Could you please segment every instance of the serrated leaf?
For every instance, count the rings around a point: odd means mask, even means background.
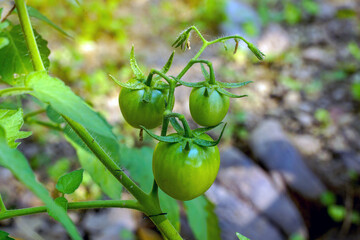
[[[28,137],[32,134],[29,132],[20,131],[20,129],[24,123],[23,118],[23,112],[21,108],[16,110],[0,109],[0,125],[4,128],[8,145],[13,148],[15,148],[21,143],[15,142],[18,139],[20,139]]]
[[[30,87],[34,90],[31,94],[42,101],[42,102],[50,104],[53,109],[60,114],[67,116],[87,129],[101,136],[111,139],[116,142],[117,140],[113,133],[111,131],[110,127],[103,118],[101,118],[99,114],[95,112],[78,96],[73,93],[69,87],[64,84],[61,80],[50,76],[44,71],[39,72],[34,72],[28,75],[25,82],[26,86]]]
[[[220,88],[215,89],[220,93],[227,96],[231,98],[240,98],[248,96],[246,95],[236,95],[225,90],[226,89]]]
[[[128,148],[121,144],[121,163],[124,168],[129,171],[133,180],[139,184],[142,189],[146,192],[150,192],[152,187],[153,181],[154,179],[152,171],[152,161],[153,149],[148,147],[143,147],[139,149],[133,148]],[[166,213],[170,221],[175,227],[178,231],[180,228],[180,212],[179,207],[177,201],[164,193],[159,189],[159,194],[160,204],[163,212]]]
[[[134,47],[133,45],[131,50],[130,57],[130,62],[131,68],[137,79],[145,79],[145,76],[137,64],[134,51]]]
[[[6,142],[5,135],[5,131],[0,125],[0,165],[10,170],[15,177],[20,181],[31,191],[44,202],[48,210],[52,211],[54,217],[55,216],[57,221],[61,222],[71,236],[74,240],[82,239],[77,231],[76,227],[63,209],[57,205],[55,203],[49,194],[45,187],[36,180],[35,175],[30,167],[28,162],[26,158],[17,150],[9,147]]]
[[[236,231],[236,236],[237,236],[239,240],[250,240],[250,239],[244,236],[237,232]]]
[[[182,138],[181,136],[176,134],[176,135],[163,136],[159,136],[153,133],[149,130],[144,127],[145,126],[139,126],[143,129],[153,138],[159,141],[164,142],[170,143],[174,143],[178,142],[182,140]]]
[[[13,238],[9,237],[9,233],[5,232],[0,230],[0,239],[3,240],[16,240]]]
[[[9,40],[9,44],[6,46],[0,49],[0,73],[1,81],[5,82],[11,85],[18,84],[15,78],[34,71],[31,58],[29,53],[27,47],[22,30],[21,25],[16,25],[9,31],[4,31],[0,32],[0,37],[4,37]],[[42,38],[35,30],[34,32],[37,44],[39,48],[40,54],[44,64],[44,65],[47,70],[50,64],[48,57],[51,51],[47,47],[47,41]]]
[[[215,207],[213,203],[209,201],[206,197],[202,196],[197,198],[190,201],[185,201],[184,203],[185,209],[190,226],[197,240],[221,240],[220,234],[221,230],[220,230],[217,217],[214,211]]]
[[[76,142],[72,140],[68,138],[67,139],[72,145],[75,149],[80,163],[83,169],[88,172],[95,183],[101,188],[103,192],[111,198],[115,200],[121,198],[122,189],[122,185],[118,181],[107,169],[94,155],[90,150],[86,150],[82,147],[76,143],[81,141],[80,137]]]
[[[59,179],[56,185],[56,189],[62,193],[66,194],[70,194],[74,192],[79,187],[82,182],[83,178],[83,169],[79,169],[81,170],[76,170],[64,175],[61,177]]]
[[[73,37],[65,31],[54,23],[49,19],[41,13],[36,9],[29,6],[27,6],[27,8],[29,16],[33,17],[45,22],[46,23],[61,33],[71,38]]]
[[[197,137],[193,140],[194,142],[195,143],[201,146],[206,147],[210,147],[218,145],[218,144],[220,141],[222,137],[224,131],[227,124],[228,123],[225,123],[223,128],[218,139],[215,141],[210,141],[202,139],[198,137]]]
[[[247,81],[238,83],[234,83],[220,82],[218,80],[217,84],[221,87],[226,88],[235,88],[242,87],[248,84],[254,82],[252,81]]]

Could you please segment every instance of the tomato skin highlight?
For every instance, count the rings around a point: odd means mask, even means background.
[[[153,166],[153,173],[158,186],[166,193],[173,198],[184,201],[193,199],[201,195],[207,191],[214,182],[218,172],[220,164],[220,154],[217,146],[211,147],[203,147],[193,143],[190,146],[190,150],[184,150],[184,143],[171,143],[159,142],[154,150],[152,166]],[[213,140],[208,135],[204,134],[200,137],[206,140]]]
[[[215,89],[211,91],[208,91],[208,96],[204,96],[206,87],[202,87],[198,88],[193,88],[191,92],[189,102],[190,112],[192,117],[195,122],[202,126],[214,126],[218,124],[223,120],[226,115],[228,111],[230,102],[229,97],[220,93]]]
[[[140,125],[150,129],[160,126],[162,122],[163,117],[163,113],[165,109],[165,103],[166,95],[162,91],[155,89],[150,90],[151,92],[151,98],[150,102],[144,102],[142,99],[146,89],[134,90],[126,88],[122,88],[119,97],[119,103],[120,109],[124,118],[132,127],[136,128],[140,128]]]

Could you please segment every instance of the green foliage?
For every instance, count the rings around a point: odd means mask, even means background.
[[[325,127],[329,126],[331,122],[331,118],[330,114],[326,109],[320,108],[318,109],[317,109],[314,115],[316,120],[319,122]]]
[[[344,219],[346,214],[346,210],[344,206],[336,205],[332,205],[328,207],[328,213],[331,218],[335,221],[338,222],[342,222]]]
[[[354,42],[350,42],[352,43],[349,43],[347,47],[348,47],[348,50],[356,60],[360,62],[360,47]]]
[[[298,233],[299,234],[293,234],[290,238],[289,240],[306,240],[302,235]]]
[[[27,9],[30,16],[38,19],[43,21],[52,27],[66,36],[71,37],[71,35],[70,35],[58,26],[45,16],[37,10],[36,9],[29,6],[28,5]]]
[[[323,205],[328,206],[335,204],[336,200],[336,196],[334,195],[335,194],[329,191],[325,191],[327,192],[324,192],[321,196],[320,200]]]
[[[23,119],[23,112],[20,108],[16,110],[0,109],[0,126],[2,126],[5,131],[6,138],[7,142],[10,147],[15,148],[21,143],[18,142],[14,142],[18,139],[29,137],[32,133],[30,132],[19,131],[24,122]]]
[[[13,238],[9,237],[9,233],[5,232],[0,230],[0,239],[3,240],[16,240]],[[1,12],[0,14],[1,16]]]
[[[214,240],[221,239],[220,234],[220,229],[218,223],[218,219],[214,211],[215,207],[213,203],[203,196],[201,196],[193,200],[184,202],[185,208],[187,215],[189,223],[192,229],[197,240]]]
[[[68,138],[68,140],[76,150],[79,161],[83,169],[85,169],[90,175],[93,180],[102,190],[108,196],[113,199],[120,199],[122,191],[122,186],[115,178],[106,168],[89,150],[85,149],[73,141]],[[81,142],[81,139],[77,139],[79,140],[75,142]]]
[[[296,24],[301,21],[301,11],[296,5],[289,1],[286,1],[285,5],[284,6],[284,16],[285,20],[288,24],[292,25]]]
[[[18,151],[9,147],[6,142],[5,133],[4,129],[0,126],[0,165],[10,170],[15,177],[20,181],[31,191],[43,201],[46,205],[49,210],[53,213],[53,217],[58,221],[61,222],[73,239],[82,239],[77,231],[75,226],[62,208],[55,204],[53,200],[50,196],[45,187],[39,183],[36,179],[34,174],[27,161],[25,157]]]
[[[64,175],[61,177],[59,179],[56,185],[56,189],[62,193],[65,194],[70,194],[74,192],[80,185],[82,181],[83,177],[83,169],[79,169],[81,170],[76,170]]]
[[[11,85],[22,85],[22,78],[18,78],[26,74],[28,74],[34,70],[33,67],[30,55],[28,51],[27,47],[22,30],[21,25],[16,25],[9,30],[5,30],[0,32],[0,36],[9,40],[9,44],[4,47],[0,49],[0,73],[1,81],[5,82]],[[51,51],[47,47],[47,41],[43,39],[40,35],[35,32],[36,39],[41,55],[43,61],[46,68],[48,68],[50,64],[48,57]]]
[[[237,232],[236,231],[236,236],[237,236],[239,240],[250,240],[250,239],[244,236]]]
[[[71,164],[69,160],[70,159],[64,158],[60,158],[62,159],[58,159],[54,165],[50,166],[48,170],[47,171],[50,177],[54,180],[56,180],[70,170],[70,166]]]

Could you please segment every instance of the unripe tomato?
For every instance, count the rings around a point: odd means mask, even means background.
[[[152,166],[153,166],[153,173],[158,186],[166,193],[173,198],[184,201],[193,199],[201,195],[208,190],[215,180],[219,169],[220,161],[220,154],[217,146],[211,147],[203,147],[194,143],[190,144],[190,149],[186,150],[183,142],[177,143],[173,143],[159,142],[154,150]],[[207,134],[203,134],[199,137],[206,140],[213,140]]]
[[[220,93],[215,89],[211,91],[208,91],[208,94],[205,94],[206,87],[201,87],[199,88],[193,88],[190,95],[189,104],[191,115],[195,122],[202,126],[214,126],[218,124],[223,120],[227,113],[229,108],[229,97],[225,95]]]
[[[165,103],[166,95],[160,90],[155,89],[151,89],[151,98],[149,102],[143,101],[143,97],[145,93],[145,89],[135,90],[130,89],[126,88],[122,88],[119,97],[119,103],[120,109],[124,118],[129,124],[135,128],[140,128],[140,124],[141,125],[149,129],[151,129],[161,125],[163,117],[163,113],[165,109]]]

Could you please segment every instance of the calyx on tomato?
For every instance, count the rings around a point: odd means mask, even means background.
[[[207,127],[191,130],[190,137],[186,135],[178,122],[172,117],[171,122],[177,133],[166,136],[157,136],[144,127],[143,128],[150,136],[160,141],[155,148],[153,156],[153,171],[154,177],[159,187],[170,196],[176,199],[184,201],[190,200],[203,194],[211,186],[215,179],[220,166],[220,155],[217,146],[221,138],[226,125],[225,124],[218,139],[214,141],[205,133],[218,126]]]

